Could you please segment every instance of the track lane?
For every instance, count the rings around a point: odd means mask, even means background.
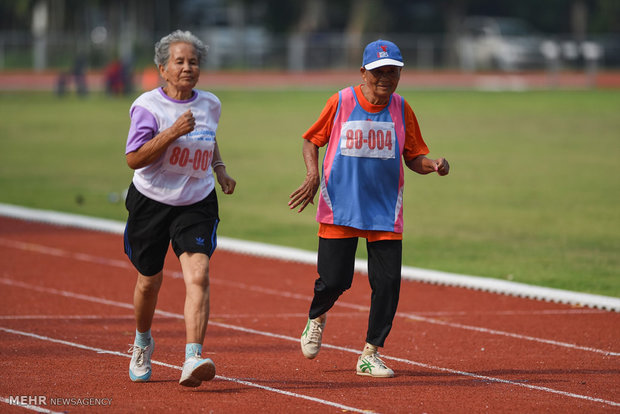
[[[526,383],[522,383],[523,380],[513,380],[503,379],[499,377],[490,377],[487,375],[461,371],[444,367],[440,367],[396,357],[386,356],[386,359],[400,362],[411,365],[458,376],[470,377],[477,381],[492,383],[506,384],[520,386],[533,390],[545,391],[567,397],[582,399],[591,402],[598,402],[614,406],[614,402],[595,397],[587,396],[559,390],[537,385],[530,385]],[[59,294],[65,298],[76,299],[83,301],[89,301],[106,305],[120,307],[126,309],[131,309],[131,305],[127,303],[117,303],[113,301],[65,291],[60,291],[32,286],[30,288],[50,294]],[[288,341],[297,344],[297,338],[258,330],[250,328],[246,328],[217,322],[213,322],[212,325],[254,335],[259,335]],[[331,349],[356,354],[356,349],[325,344],[325,349]],[[158,315],[180,320],[182,319],[182,315],[163,311],[157,311]],[[216,340],[225,342],[224,335],[215,334]],[[132,338],[132,332],[126,332],[128,343]],[[264,358],[266,351],[272,347],[268,346],[261,350]],[[17,287],[28,288],[26,284],[20,283],[16,283]],[[254,370],[261,368],[251,365],[250,368]],[[292,352],[294,360],[298,351]],[[180,336],[182,331],[177,326],[177,330]],[[243,352],[243,348],[239,348],[236,352]],[[498,371],[494,374],[501,375],[502,371]],[[253,340],[256,344],[256,339],[248,339],[249,342]],[[239,365],[243,368],[244,364],[234,364]]]
[[[571,307],[415,283],[406,283],[400,309],[405,314],[419,312],[452,312],[456,314],[411,319],[399,316],[385,351],[386,357],[403,359],[394,362],[398,378],[382,382],[355,376],[352,369],[365,327],[365,305],[368,301],[368,287],[359,279],[342,300],[344,305],[333,309],[326,333],[326,346],[317,360],[308,361],[299,356],[297,337],[306,310],[314,273],[314,267],[261,259],[254,265],[248,265],[249,257],[218,252],[212,261],[213,291],[212,316],[207,338],[229,375],[246,379],[249,372],[265,373],[259,379],[266,384],[285,384],[292,389],[309,389],[314,396],[335,395],[340,403],[354,402],[361,389],[378,390],[394,404],[381,412],[398,412],[407,407],[445,411],[465,405],[476,411],[481,401],[498,411],[506,410],[505,400],[498,391],[507,386],[510,391],[510,403],[521,406],[566,408],[569,412],[585,408],[589,411],[607,410],[606,405],[597,403],[597,398],[611,402],[618,393],[618,360],[579,349],[567,349],[549,344],[531,344],[521,339],[438,324],[433,320],[495,328],[499,312],[510,313],[502,317],[503,328],[523,319],[515,325],[526,334],[536,329],[536,317],[519,317],[519,313],[550,312],[557,324],[540,330],[555,340],[584,339],[578,326],[561,327],[558,323],[575,319]],[[129,306],[117,313],[103,303],[99,308],[111,317],[125,313],[124,318],[115,322],[125,328],[118,332],[105,332],[108,338],[132,339],[131,321],[126,318],[131,309],[130,295],[134,281],[133,271],[124,265],[118,237],[94,232],[83,237],[66,228],[38,231],[34,228],[12,233],[8,240],[72,253],[52,254],[21,249],[4,245],[0,257],[3,264],[2,278],[17,280],[9,271],[20,270],[19,282],[52,289],[65,290],[124,303]],[[590,333],[603,332],[598,335],[588,335],[582,345],[594,347],[618,343],[609,327],[619,325],[614,313],[579,313]],[[179,320],[158,317],[155,324],[165,323],[166,329],[158,329],[164,351],[173,360],[178,357],[183,330]],[[174,266],[168,266],[170,276],[165,282],[159,308],[180,315],[183,290]],[[44,304],[51,292],[39,292],[35,297],[20,301],[30,305],[19,308],[22,315],[32,305],[48,310],[56,305]],[[588,396],[594,400],[575,403],[570,396],[539,390],[534,387],[546,387],[556,391]],[[271,293],[273,283],[269,277],[278,277],[285,287],[279,297]],[[93,315],[93,304],[76,305],[70,302],[85,315]],[[13,289],[9,297],[20,296],[21,287],[2,284],[2,290]],[[264,344],[252,330],[274,334]],[[263,357],[265,364],[281,368],[264,370],[254,360]],[[60,301],[56,312],[67,315],[67,302]],[[474,293],[474,303],[454,301]],[[100,336],[95,330],[84,337],[91,341]],[[25,257],[30,259],[27,267],[16,262]],[[251,318],[248,304],[254,305],[251,310],[262,317]],[[252,343],[258,344],[256,353],[246,348]],[[7,233],[2,225],[0,238],[7,239]],[[525,391],[517,384],[534,385]],[[97,249],[87,248],[92,241],[97,243]],[[0,313],[7,314],[4,301]],[[469,378],[459,372],[474,374]],[[97,326],[91,319],[91,330]]]

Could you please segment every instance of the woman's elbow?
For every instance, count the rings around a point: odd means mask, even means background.
[[[126,154],[126,160],[127,164],[130,168],[135,170],[136,169],[141,168],[140,161],[136,155],[135,152],[131,152]]]

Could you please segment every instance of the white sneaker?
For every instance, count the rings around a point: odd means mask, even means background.
[[[134,382],[148,382],[152,374],[151,365],[151,359],[154,349],[154,341],[152,337],[151,338],[150,344],[143,348],[134,343],[127,351],[132,353],[129,369],[129,373],[130,379]]]
[[[184,362],[182,374],[179,383],[180,385],[188,387],[197,387],[204,381],[209,381],[215,377],[215,365],[212,360],[208,358],[204,359],[201,358],[197,355],[190,357]]]
[[[308,359],[312,359],[316,357],[320,350],[323,332],[326,321],[326,314],[321,317],[308,320],[307,324],[301,336],[301,347],[303,355]]]
[[[367,356],[361,355],[358,359],[356,370],[357,375],[369,376],[374,377],[381,377],[386,378],[395,376],[393,370],[387,367],[384,362],[380,359],[378,353],[372,354]]]

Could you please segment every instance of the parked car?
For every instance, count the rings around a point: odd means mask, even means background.
[[[457,52],[462,68],[468,70],[476,70],[485,69],[510,71],[524,69],[544,67],[545,58],[541,50],[541,45],[545,40],[544,36],[530,26],[526,21],[515,18],[480,16],[472,16],[465,19],[460,28],[460,33],[457,43]]]

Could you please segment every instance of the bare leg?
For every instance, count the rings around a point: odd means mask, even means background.
[[[135,382],[146,382],[150,380],[151,376],[151,358],[154,348],[154,342],[152,338],[147,338],[145,333],[151,329],[154,314],[157,302],[158,295],[163,278],[163,273],[160,272],[152,276],[145,276],[139,273],[134,291],[134,309],[137,332],[134,344],[129,350],[132,354],[129,369],[129,375],[131,380]]]
[[[186,343],[194,343],[203,344],[208,322],[209,314],[209,257],[201,253],[183,253],[179,258],[183,272],[186,289],[186,295],[184,311],[186,330]]]
[[[139,332],[145,332],[151,329],[154,314],[157,302],[158,295],[163,279],[163,271],[161,271],[153,276],[145,276],[139,273],[138,276],[134,292],[134,308],[136,324],[136,327]]]

